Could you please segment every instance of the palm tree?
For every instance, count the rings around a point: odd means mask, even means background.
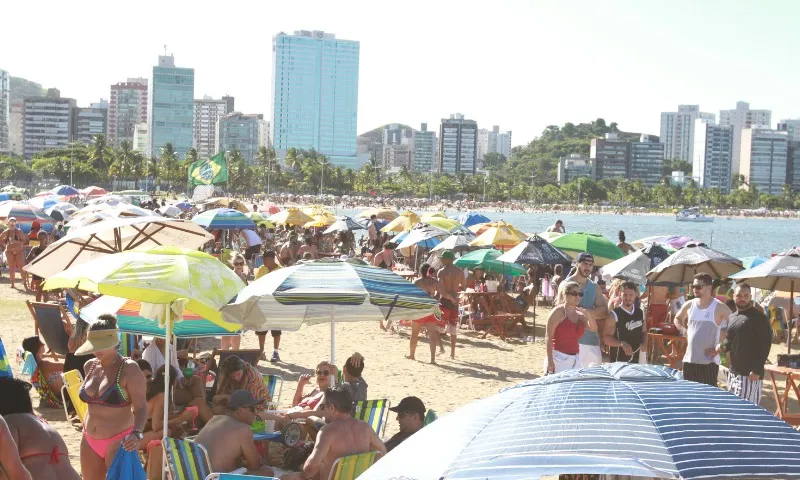
[[[113,150],[107,145],[105,135],[99,134],[92,137],[91,142],[89,145],[89,159],[94,169],[104,174],[109,171],[109,168],[113,161]]]
[[[233,148],[227,155],[228,170],[229,174],[228,179],[228,186],[229,190],[233,191],[246,188],[245,179],[247,172],[246,164],[242,153],[237,148]]]
[[[130,178],[134,170],[135,156],[136,152],[133,151],[131,142],[127,140],[122,140],[120,143],[119,149],[116,151],[114,161],[111,166],[110,172],[113,177],[120,177],[124,179]]]
[[[163,180],[167,181],[170,185],[175,181],[179,181],[180,177],[179,160],[178,155],[172,143],[166,143],[161,149],[159,157],[159,162],[160,166],[159,177]],[[176,173],[178,177],[176,180]]]
[[[185,169],[196,162],[199,158],[199,154],[196,148],[191,147],[186,153],[183,165]]]
[[[264,183],[266,183],[268,196],[270,192],[270,183],[273,166],[276,156],[275,150],[271,147],[262,146],[257,150],[256,158],[262,174],[262,188]]]

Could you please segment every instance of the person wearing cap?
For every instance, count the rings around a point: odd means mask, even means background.
[[[410,396],[402,399],[398,405],[389,409],[397,414],[397,420],[400,428],[399,432],[390,438],[385,444],[387,451],[390,451],[419,430],[423,428],[425,416],[427,411],[423,402],[418,397]]]
[[[608,313],[608,301],[597,284],[590,279],[594,265],[594,259],[592,254],[583,251],[578,257],[575,272],[572,276],[566,278],[565,281],[576,281],[580,286],[580,292],[582,296],[578,306],[580,314],[585,317],[587,322],[596,322],[597,328],[593,330],[586,328],[579,340],[579,364],[584,368],[594,364],[602,364],[602,353],[600,347],[600,337],[598,333],[604,331],[603,322]]]
[[[455,254],[450,250],[444,250],[440,256],[443,267],[437,271],[439,303],[439,307],[442,313],[442,317],[446,324],[446,333],[450,336],[451,355],[451,359],[455,359],[456,338],[459,324],[459,313],[458,309],[459,301],[458,294],[464,290],[466,284],[464,275],[462,270],[454,266]]]
[[[15,283],[15,272],[18,270],[23,281],[23,285],[28,288],[27,274],[23,269],[25,263],[24,250],[29,240],[18,226],[17,219],[14,217],[7,218],[8,228],[0,234],[0,245],[5,245],[6,260],[9,268],[10,283],[11,288],[16,288]]]
[[[263,406],[264,400],[254,398],[248,390],[241,389],[232,392],[227,401],[224,414],[214,416],[200,431],[194,441],[203,446],[208,452],[211,470],[215,472],[228,473],[245,466],[248,474],[272,477],[274,473],[272,469],[261,465],[261,458],[256,447],[251,426],[257,417],[256,410]]]
[[[276,253],[274,250],[265,250],[262,256],[263,261],[263,265],[256,270],[255,275],[256,280],[283,267],[275,261]],[[281,339],[281,330],[272,330],[273,345],[274,349],[271,357],[270,362],[275,363],[281,361],[278,351]],[[264,355],[265,339],[267,331],[255,331],[259,344],[259,348],[262,356]]]
[[[118,351],[119,337],[116,318],[112,315],[103,314],[89,328],[86,341],[75,351],[75,355],[94,354],[95,358],[87,361],[84,367],[86,375],[78,397],[89,405],[83,426],[83,439],[80,450],[81,468],[84,480],[104,480],[119,447],[129,451],[137,451],[148,416],[145,378],[135,361],[122,357]]]

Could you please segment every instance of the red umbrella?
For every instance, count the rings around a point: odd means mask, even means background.
[[[281,210],[277,205],[273,204],[265,204],[260,206],[259,210],[262,212],[268,213],[268,214],[272,215],[280,212]]]

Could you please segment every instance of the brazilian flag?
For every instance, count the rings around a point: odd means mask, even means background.
[[[228,170],[226,161],[224,157],[224,152],[220,152],[208,160],[199,160],[191,165],[188,170],[189,181],[192,186],[201,185],[207,185],[221,183],[226,183],[228,180]]]

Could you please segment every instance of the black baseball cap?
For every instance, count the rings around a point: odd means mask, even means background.
[[[248,390],[241,389],[233,392],[230,396],[227,403],[227,407],[232,410],[239,409],[237,408],[256,406],[261,404],[265,401],[263,400],[254,399]]]
[[[399,404],[395,407],[390,408],[389,410],[397,413],[404,412],[414,412],[419,413],[424,417],[426,410],[424,403],[417,397],[413,396],[409,396],[402,399]]]
[[[578,256],[577,263],[580,263],[586,261],[594,263],[594,259],[593,255],[587,252],[583,252]]]

